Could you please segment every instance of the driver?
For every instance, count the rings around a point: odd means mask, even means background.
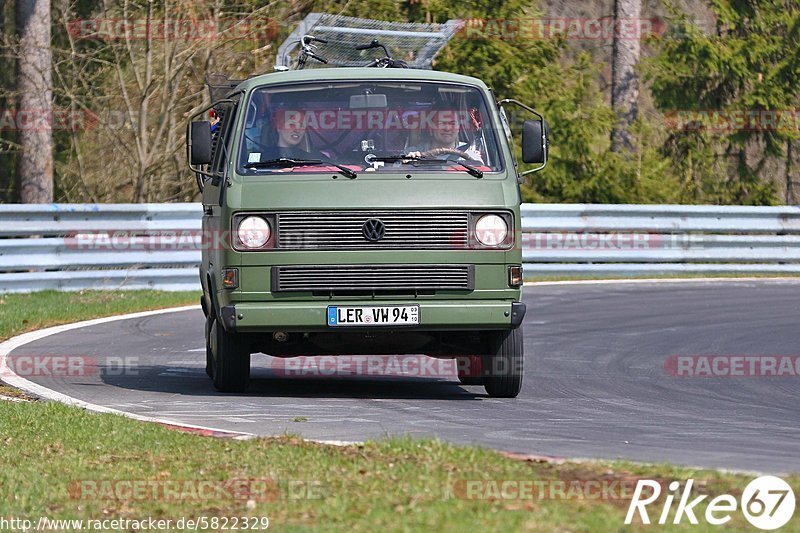
[[[433,106],[434,116],[432,120],[433,124],[426,129],[427,140],[418,145],[407,148],[407,155],[414,158],[425,157],[431,157],[439,159],[449,159],[456,160],[461,158],[459,154],[446,152],[434,154],[425,154],[433,150],[451,150],[468,154],[470,160],[484,163],[482,152],[477,144],[461,140],[461,134],[462,128],[459,122],[459,113],[454,106],[440,102]]]
[[[283,120],[279,120],[276,126],[277,135],[276,144],[280,157],[288,157],[300,159],[307,158],[319,158],[317,157],[312,157],[312,151],[309,139],[307,133],[307,124],[305,120],[305,113],[300,111],[296,111],[291,114],[286,113]]]

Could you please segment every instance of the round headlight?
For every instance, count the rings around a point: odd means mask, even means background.
[[[509,230],[508,225],[502,217],[492,214],[481,216],[477,221],[475,227],[475,234],[476,238],[482,245],[495,247],[501,245],[506,239]]]
[[[266,220],[260,217],[254,216],[250,216],[243,219],[239,224],[237,231],[239,241],[246,247],[255,249],[262,247],[269,241],[270,235],[270,227]]]

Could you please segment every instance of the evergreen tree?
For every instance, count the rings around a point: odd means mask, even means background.
[[[778,202],[777,185],[772,178],[776,162],[783,162],[790,186],[796,169],[792,159],[798,135],[796,108],[800,91],[800,7],[794,0],[713,0],[711,6],[717,20],[715,32],[705,32],[673,9],[675,23],[680,32],[662,40],[659,54],[649,64],[649,77],[657,106],[665,112],[672,131],[662,149],[673,162],[684,183],[682,201],[764,205]]]

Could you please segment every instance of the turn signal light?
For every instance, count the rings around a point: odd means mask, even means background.
[[[510,266],[508,269],[508,283],[510,287],[518,287],[522,286],[523,282],[523,273],[522,266]]]
[[[223,287],[226,289],[234,289],[238,288],[239,284],[238,275],[238,269],[234,268],[224,268],[223,271]]]

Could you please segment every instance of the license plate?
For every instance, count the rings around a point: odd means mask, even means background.
[[[370,326],[393,325],[414,325],[419,324],[419,305],[410,306],[328,306],[327,311],[327,326]]]

